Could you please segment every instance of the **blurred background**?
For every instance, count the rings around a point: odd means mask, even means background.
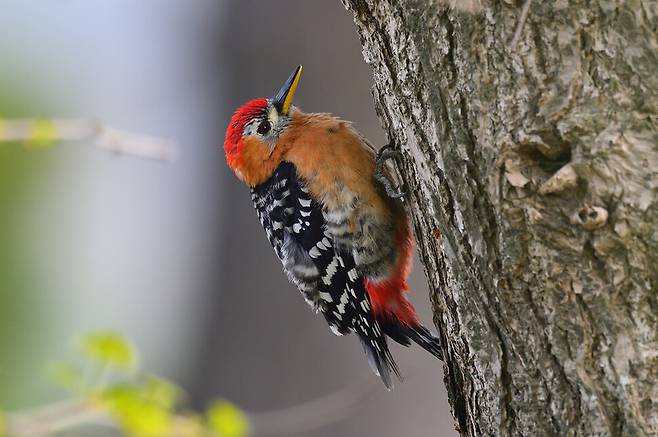
[[[60,144],[44,150],[27,150],[15,144],[0,144],[0,408],[19,409],[54,401],[63,395],[47,380],[47,363],[67,357],[76,334],[98,329],[115,329],[125,334],[138,346],[143,366],[185,388],[192,408],[202,408],[212,398],[225,397],[248,411],[267,412],[301,404],[373,378],[356,337],[335,337],[288,282],[260,227],[247,190],[226,167],[222,147],[225,128],[234,109],[251,98],[272,96],[297,64],[305,65],[295,104],[307,112],[331,112],[353,122],[376,145],[385,142],[370,96],[371,73],[362,60],[360,43],[351,18],[339,1],[177,0],[3,0],[0,4],[0,114],[4,117],[95,117],[114,127],[170,139],[178,144],[178,158],[171,163],[115,155],[86,144]],[[455,434],[442,380],[442,364],[418,348],[391,347],[405,378],[391,393],[381,388],[338,422],[303,435],[314,436],[447,436]],[[413,276],[411,297],[426,324],[432,325],[425,279],[418,261]]]

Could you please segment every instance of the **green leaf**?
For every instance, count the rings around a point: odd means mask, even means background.
[[[224,400],[218,400],[211,405],[207,412],[207,418],[210,429],[219,437],[245,437],[249,435],[250,427],[248,419],[244,412],[228,401]]]
[[[148,401],[158,405],[162,408],[172,410],[180,397],[181,391],[177,386],[164,379],[149,375],[142,389],[144,397]]]
[[[137,366],[137,357],[133,345],[120,334],[112,331],[101,331],[85,335],[82,340],[82,352],[84,356],[91,360],[104,364],[113,366],[119,369],[128,370],[134,370]]]
[[[173,422],[173,417],[171,412],[158,403],[145,397],[143,388],[129,385],[120,385],[104,391],[101,396],[101,400],[115,418],[123,431],[128,435],[136,437],[160,437],[168,435]]]
[[[137,437],[160,437],[170,435],[169,430],[172,424],[172,417],[170,413],[154,404],[132,400],[125,402],[116,412],[122,429],[128,434]]]

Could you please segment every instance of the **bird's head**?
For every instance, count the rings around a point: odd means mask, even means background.
[[[239,108],[234,114],[227,129],[224,145],[227,163],[239,178],[251,186],[255,186],[267,179],[279,162],[273,156],[276,151],[279,138],[289,126],[294,108],[292,103],[302,70],[301,64],[293,72],[278,92],[275,97],[269,99],[261,98],[250,101]]]

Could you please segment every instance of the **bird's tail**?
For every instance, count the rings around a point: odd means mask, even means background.
[[[356,331],[361,342],[371,368],[381,379],[387,389],[391,390],[393,387],[392,373],[399,379],[402,379],[397,365],[388,348],[386,337],[380,334],[375,336],[369,335]],[[439,338],[435,336],[426,328],[419,324],[413,327],[394,321],[390,321],[384,322],[380,321],[379,325],[384,334],[399,343],[405,346],[410,346],[412,341],[419,345],[426,350],[441,360],[443,360],[442,350]]]
[[[410,326],[393,319],[385,322],[380,322],[385,334],[395,341],[405,346],[410,346],[411,342],[413,341],[427,351],[441,360],[443,360],[443,356],[440,339],[432,333],[425,327],[420,324],[416,324]]]
[[[370,366],[374,373],[378,375],[388,390],[393,389],[393,382],[391,377],[391,373],[395,374],[398,379],[402,379],[397,365],[388,348],[387,342],[385,337],[381,335],[375,337],[362,335],[357,333],[362,345]]]

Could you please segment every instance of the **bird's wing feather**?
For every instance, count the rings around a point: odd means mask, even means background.
[[[280,259],[289,278],[300,290],[309,303],[323,314],[335,334],[344,334],[354,331],[360,338],[371,366],[388,388],[392,386],[390,372],[398,373],[397,367],[388,349],[385,337],[371,310],[370,300],[365,288],[363,277],[358,271],[351,251],[337,249],[330,233],[326,232],[326,223],[322,211],[322,205],[312,197],[299,177],[293,164],[283,161],[270,179],[252,190],[252,197],[258,216],[277,255]]]

